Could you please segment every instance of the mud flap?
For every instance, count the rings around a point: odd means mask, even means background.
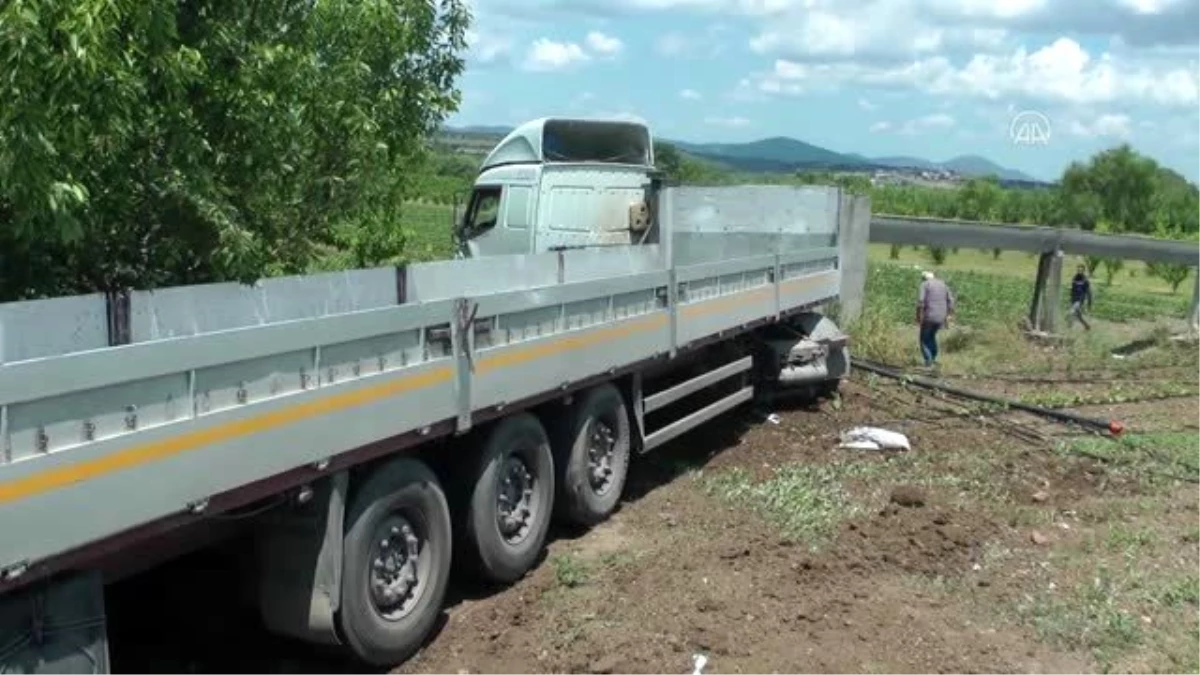
[[[68,673],[85,674],[110,672],[103,580],[99,572],[84,572],[49,581],[0,598],[0,673]]]
[[[258,577],[258,597],[261,616],[267,628],[276,633],[315,643],[333,645],[341,644],[335,626],[335,617],[340,605],[342,566],[344,509],[349,477],[343,470],[314,485],[312,500],[298,508],[280,509],[262,523],[256,537]]]

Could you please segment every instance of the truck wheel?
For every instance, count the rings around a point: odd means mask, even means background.
[[[625,483],[631,450],[631,427],[624,399],[616,387],[609,383],[594,388],[581,395],[556,430],[555,446],[558,491],[557,514],[562,519],[575,524],[588,526],[596,524],[607,518],[617,506]]]
[[[358,657],[374,666],[392,666],[405,660],[419,648],[437,621],[446,593],[450,569],[452,537],[449,509],[442,489],[434,473],[417,459],[401,459],[380,467],[366,480],[353,499],[348,513],[343,555],[343,576],[339,622],[344,638]]]
[[[549,525],[554,496],[554,467],[549,442],[544,428],[535,416],[529,413],[519,413],[497,422],[491,429],[483,446],[480,460],[473,477],[467,484],[471,490],[464,519],[465,555],[469,566],[485,580],[502,583],[514,582],[533,566],[543,546]]]

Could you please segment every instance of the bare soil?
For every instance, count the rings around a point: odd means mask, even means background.
[[[1149,483],[1117,466],[1063,451],[1064,428],[1026,417],[966,414],[954,402],[858,376],[844,385],[840,401],[773,411],[747,410],[717,421],[634,463],[622,507],[609,521],[588,531],[554,530],[544,561],[507,589],[456,585],[443,624],[419,654],[393,672],[692,672],[694,655],[707,657],[706,672],[1093,672],[1105,670],[1197,672],[1197,542],[1200,536],[1195,484],[1171,480]],[[126,671],[168,666],[168,670],[332,671],[353,668],[302,645],[261,636],[247,622],[219,659],[182,644],[183,663],[160,651],[153,660],[126,659]],[[1113,405],[1096,414],[1120,415],[1130,429],[1186,428],[1198,417],[1195,399]],[[839,433],[866,423],[906,432],[914,450],[896,454],[836,449]],[[823,536],[800,536],[788,528],[791,504],[822,505],[832,483],[840,500],[829,507]],[[740,476],[738,486],[766,486],[771,499],[760,503],[721,486]],[[817,479],[779,482],[782,471],[799,466],[828,470]],[[1044,441],[1013,436],[1014,424],[1034,430]],[[219,629],[203,639],[222,640]]]

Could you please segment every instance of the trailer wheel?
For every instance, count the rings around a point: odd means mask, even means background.
[[[343,576],[339,622],[343,637],[358,657],[374,666],[390,666],[404,661],[419,648],[436,623],[446,593],[450,569],[452,537],[449,509],[442,489],[433,471],[416,459],[400,459],[380,467],[369,476],[354,497],[348,514],[343,555]]]
[[[470,490],[463,526],[466,563],[477,575],[489,581],[507,583],[517,580],[534,565],[543,546],[549,525],[554,496],[554,468],[548,437],[541,423],[531,413],[520,413],[500,420],[490,429],[473,476],[466,484]]]
[[[570,412],[556,428],[555,443],[558,495],[556,504],[558,517],[571,523],[588,526],[596,524],[607,518],[617,506],[625,483],[631,451],[631,426],[624,398],[614,385],[607,383],[585,392],[572,406]]]

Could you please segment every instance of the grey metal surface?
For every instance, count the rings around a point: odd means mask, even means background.
[[[0,304],[0,363],[10,362],[104,348],[108,345],[106,302],[103,294],[84,295]]]
[[[558,256],[552,253],[496,256],[430,262],[407,267],[407,288],[410,302],[422,302],[555,285],[558,281]]]
[[[1071,229],[906,217],[876,215],[871,218],[870,237],[871,242],[908,245],[937,245],[949,247],[996,248],[1040,253],[1053,251],[1056,247],[1068,254],[1143,260],[1149,262],[1175,263],[1193,266],[1200,265],[1200,249],[1195,242],[1180,242],[1125,235],[1107,235]]]
[[[98,572],[87,572],[69,576],[54,584],[30,588],[16,594],[0,598],[0,673],[110,673],[110,665],[107,640],[103,580]]]
[[[853,321],[860,316],[863,307],[868,267],[868,257],[864,255],[853,255],[852,251],[861,251],[866,249],[871,227],[870,200],[868,196],[843,193],[839,218],[839,243],[841,250],[840,260],[839,301],[840,306],[839,319],[843,324]]]
[[[260,616],[272,632],[322,644],[340,644],[336,628],[335,615],[340,606],[345,503],[349,487],[349,473],[342,471],[314,482],[312,499],[303,506],[275,509],[266,516],[255,532],[257,593]]]
[[[754,394],[754,386],[746,386],[738,391],[717,401],[654,432],[645,438],[644,445],[646,450],[656,448],[703,423],[753,398]]]
[[[198,285],[132,293],[130,302],[132,342],[140,342],[334,315],[397,305],[395,268],[387,267],[265,279],[251,286],[233,283]]]
[[[134,302],[139,343],[0,365],[0,429],[4,452],[0,467],[0,570],[11,569],[185,509],[202,507],[208,497],[378,441],[447,420],[469,421],[473,412],[511,403],[672,351],[682,344],[838,295],[837,249],[827,247],[783,252],[777,243],[736,260],[727,255],[708,264],[667,266],[672,244],[617,250],[572,251],[419,264],[407,268],[408,304],[396,306],[393,270],[272,281],[259,289],[226,285],[170,289],[140,296]],[[728,188],[709,194],[734,211],[738,200],[758,200],[760,192]],[[834,229],[794,215],[768,226]],[[56,313],[69,326],[78,310]],[[430,332],[448,327],[450,341]],[[811,212],[802,198],[794,210]]]
[[[650,396],[644,399],[643,413],[649,413],[662,408],[735,374],[749,370],[752,366],[753,357],[747,356],[743,358],[710,371]]]

